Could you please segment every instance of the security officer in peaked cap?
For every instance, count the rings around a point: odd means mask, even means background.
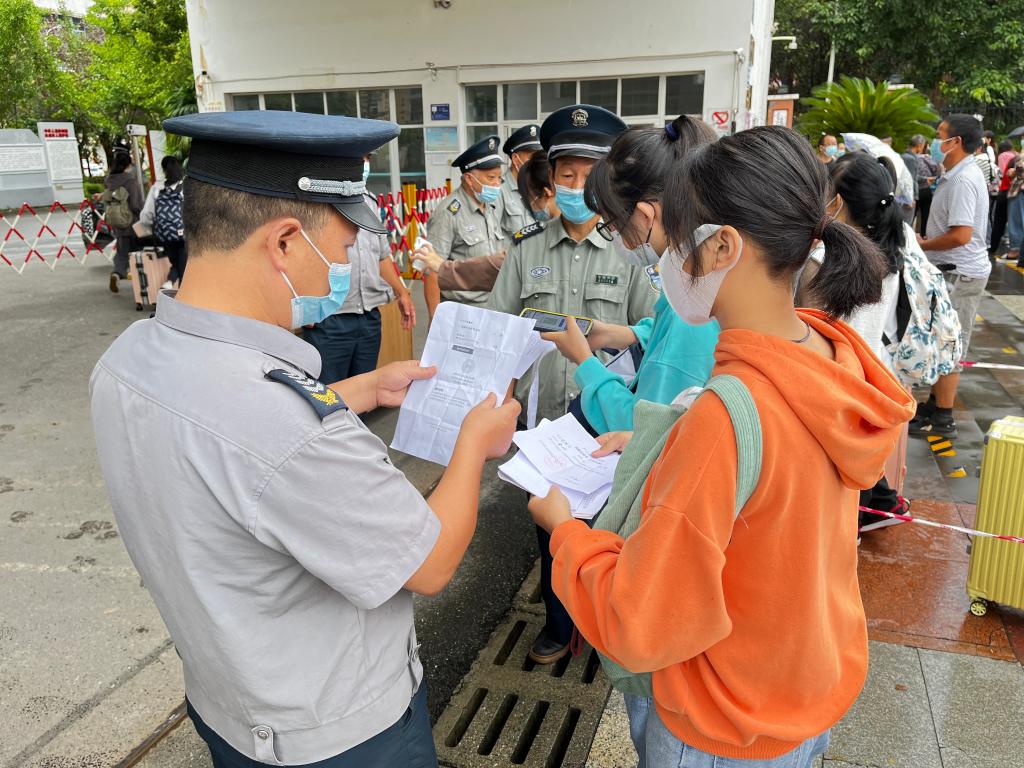
[[[499,136],[491,135],[479,141],[460,154],[451,164],[462,172],[460,186],[440,204],[428,222],[429,253],[434,252],[443,259],[464,260],[473,257],[489,256],[499,267],[504,260],[507,249],[505,236],[500,228],[500,192],[502,180],[502,161],[499,152]],[[469,304],[484,305],[488,295],[486,291],[442,290],[442,298]]]
[[[542,146],[539,139],[540,126],[536,124],[529,124],[518,129],[512,133],[502,146],[503,153],[509,157],[509,167],[501,186],[501,227],[506,236],[510,237],[533,220],[528,203],[522,199],[517,186],[519,170]]]
[[[450,580],[473,534],[482,464],[508,449],[519,405],[494,406],[493,396],[466,416],[449,470],[428,500],[390,463],[385,446],[356,415],[379,406],[398,406],[411,382],[434,375],[411,360],[328,385],[318,379],[322,362],[316,350],[292,332],[336,312],[347,294],[350,270],[346,255],[360,229],[383,232],[382,222],[364,200],[363,157],[398,135],[398,126],[387,122],[297,113],[255,111],[199,114],[165,120],[166,131],[192,137],[183,214],[191,261],[179,291],[161,293],[155,318],[133,324],[107,349],[90,377],[91,405],[101,468],[124,544],[159,609],[183,662],[188,711],[216,766],[316,764],[322,768],[436,766],[413,616],[412,593],[435,594]]]
[[[632,325],[651,314],[657,293],[645,270],[628,265],[598,232],[599,215],[587,208],[583,198],[583,187],[592,167],[606,156],[614,140],[627,126],[618,116],[601,107],[581,104],[564,107],[550,114],[541,125],[540,140],[552,167],[552,179],[561,216],[543,227],[538,223],[529,224],[514,235],[512,247],[495,282],[487,307],[516,315],[526,308],[546,310],[618,324]],[[538,664],[552,663],[567,653],[574,624],[550,587],[549,535],[538,527],[538,541],[542,557],[542,585],[546,611],[546,624],[534,642],[529,655]],[[547,355],[541,360],[537,417],[553,420],[565,414],[570,401],[579,393],[574,379],[575,365],[560,355]],[[520,382],[516,395],[523,400],[527,382]]]

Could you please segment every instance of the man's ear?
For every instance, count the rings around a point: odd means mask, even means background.
[[[298,219],[290,217],[271,220],[263,225],[257,232],[258,241],[261,243],[266,255],[275,271],[286,272],[291,261],[298,255],[304,252],[300,246],[306,244],[301,235],[302,225]]]

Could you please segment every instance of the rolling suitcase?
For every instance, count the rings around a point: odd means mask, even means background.
[[[144,248],[140,250],[131,252],[129,256],[129,268],[134,296],[136,311],[142,311],[145,306],[156,304],[161,285],[167,281],[170,269],[169,259],[165,257],[154,248]]]
[[[991,424],[984,443],[975,527],[979,530],[1008,536],[1024,536],[1024,417],[1005,417]],[[970,610],[974,615],[985,615],[988,601],[1024,609],[1024,544],[975,536],[972,541],[966,592],[972,600]]]

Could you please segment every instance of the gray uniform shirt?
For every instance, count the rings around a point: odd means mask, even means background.
[[[505,238],[500,227],[499,211],[496,205],[484,205],[482,210],[461,186],[440,204],[431,217],[428,224],[428,238],[437,253],[443,258],[457,260],[494,254],[505,251],[507,247]],[[488,293],[479,291],[442,291],[442,298],[464,303],[481,305],[487,301]]]
[[[319,375],[320,358],[315,349],[287,330],[250,319],[199,309],[175,300],[171,291],[162,295],[155,319],[136,322],[112,344],[94,369],[90,384],[99,458],[121,536],[183,659],[186,695],[209,726],[245,756],[274,765],[315,762],[349,749],[389,727],[402,716],[422,678],[414,627],[412,595],[402,587],[428,556],[440,531],[439,522],[421,495],[389,461],[385,446],[327,389],[273,381],[265,374],[277,368],[298,379]],[[313,406],[333,411],[321,418]]]
[[[512,178],[511,171],[507,171],[501,185],[501,228],[506,238],[510,238],[521,229],[534,220],[519,193],[516,182]]]
[[[952,226],[972,226],[972,236],[967,244],[943,251],[925,251],[929,259],[935,265],[953,264],[960,275],[974,279],[987,279],[991,271],[991,262],[988,256],[988,244],[986,240],[989,204],[987,184],[973,156],[968,156],[938,179],[931,206],[927,227],[927,239],[932,239],[946,233]]]
[[[487,306],[497,311],[518,314],[526,307],[588,317],[610,323],[633,325],[651,314],[658,293],[652,275],[643,269],[629,266],[595,230],[578,243],[569,236],[560,217],[546,225],[540,233],[523,239],[513,246],[498,276]],[[540,384],[537,417],[555,419],[565,414],[569,401],[580,392],[573,378],[576,366],[556,351],[543,357],[539,370]],[[517,396],[522,397],[527,381],[517,389]]]
[[[349,260],[352,265],[349,294],[336,314],[352,313],[361,314],[395,300],[394,292],[380,275],[381,263],[386,259],[390,259],[391,253],[389,242],[386,235],[373,233],[361,228],[357,234],[355,245],[349,252]],[[378,210],[374,200],[367,196],[367,204],[376,214]]]

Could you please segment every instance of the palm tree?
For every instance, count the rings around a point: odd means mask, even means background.
[[[173,117],[197,113],[198,107],[194,82],[189,79],[173,90],[164,103],[165,111],[168,117]],[[180,160],[184,161],[188,154],[190,146],[190,138],[172,134],[167,135],[166,149],[167,153],[175,156]]]
[[[906,146],[911,136],[919,133],[927,137],[934,136],[934,125],[940,118],[925,96],[917,90],[910,88],[891,89],[887,82],[875,83],[867,79],[843,76],[839,82],[820,85],[813,89],[812,96],[801,100],[809,109],[797,119],[797,129],[815,143],[825,134],[838,135],[845,132],[867,133],[880,138],[891,136],[897,152]]]

